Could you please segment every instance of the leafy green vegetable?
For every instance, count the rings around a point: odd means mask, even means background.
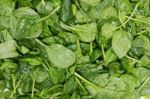
[[[113,34],[112,42],[112,46],[114,51],[119,58],[120,58],[124,57],[129,50],[131,46],[131,42],[129,38],[128,37],[128,33],[122,30],[121,30],[117,31],[117,32]]]
[[[11,18],[10,19],[10,32],[15,39],[33,38],[35,38],[39,36],[41,34],[42,30],[42,24],[43,23],[39,22],[40,18],[38,14],[33,10],[31,8],[25,7],[24,8],[20,8],[15,10],[12,14]]]
[[[73,18],[73,14],[72,9],[71,0],[61,0],[61,6],[60,17],[62,20],[62,21],[66,22],[72,19]]]
[[[53,3],[49,1],[45,1],[44,5],[42,1],[40,2],[36,5],[37,12],[42,15],[47,15],[52,12],[53,8],[54,8],[54,4]]]
[[[17,48],[16,49],[17,45],[16,42],[13,40],[9,40],[11,41],[7,41],[0,44],[0,51],[1,49],[0,54],[0,59],[11,58],[13,57],[17,57],[19,55],[16,50]]]
[[[0,29],[10,28],[9,27],[9,17],[10,17],[12,13],[15,8],[15,2],[12,0],[1,0],[0,3],[1,7],[0,5]]]
[[[0,0],[0,99],[149,99],[150,97],[150,0]]]
[[[50,46],[50,48],[46,48],[47,54],[48,52],[48,57],[49,59],[55,66],[64,68],[67,67],[68,67],[74,64],[75,62],[75,54],[70,50],[62,46],[62,45],[57,44],[55,45]]]
[[[96,35],[98,31],[97,32],[97,27],[95,22],[90,23],[81,25],[76,25],[72,27],[76,29],[73,29],[73,33],[79,34],[78,35],[80,40],[84,42],[90,42],[94,40],[95,40]]]
[[[53,65],[54,63],[54,66],[62,68],[66,68],[74,64],[76,59],[75,55],[70,49],[66,48],[63,46],[59,44],[54,44],[49,47],[45,45],[42,44],[44,43],[41,43],[38,39],[37,42],[38,42],[45,47],[46,53],[47,51],[48,58],[52,63]]]

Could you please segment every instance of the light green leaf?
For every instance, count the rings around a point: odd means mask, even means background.
[[[15,2],[12,0],[0,0],[0,29],[1,29],[9,28],[9,18],[12,12],[15,8]]]
[[[81,25],[76,25],[72,28],[76,28],[72,30],[72,32],[78,34],[80,40],[84,42],[90,42],[94,40],[95,40],[96,35],[98,31],[97,28],[97,26],[95,22],[91,22],[93,23],[89,23]]]
[[[54,65],[55,66],[61,68],[66,68],[74,64],[76,60],[75,54],[69,49],[65,47],[62,45],[58,44],[54,44],[54,45],[49,46],[51,47],[46,47],[47,55],[48,53],[48,58]]]
[[[98,3],[102,0],[80,0],[80,1],[88,4],[92,6],[94,6],[98,5]]]
[[[75,23],[82,23],[91,22],[91,19],[88,17],[87,13],[82,10],[81,10],[77,11],[77,13],[75,15]]]
[[[107,50],[106,53],[106,59],[105,64],[107,64],[116,60],[117,58],[117,57],[112,48],[111,48]]]
[[[15,57],[19,56],[18,55],[17,51],[16,50],[16,46],[17,46],[15,41],[13,40],[9,40],[11,41],[7,41],[0,44],[0,59],[10,58]]]
[[[100,14],[99,17],[99,19],[107,19],[111,17],[118,18],[117,12],[115,8],[110,6],[110,7],[105,8]]]
[[[124,57],[129,50],[131,46],[131,42],[128,37],[128,33],[127,32],[123,30],[120,30],[115,33],[114,34],[112,40],[112,46],[114,51],[119,58],[120,58]]]
[[[112,24],[108,23],[106,23],[102,26],[101,31],[101,35],[107,39],[110,39],[112,36],[114,32],[113,30],[115,30],[116,26]],[[111,31],[113,32],[110,32]]]
[[[31,65],[38,65],[42,64],[42,61],[40,57],[25,57],[27,58],[23,58],[19,60],[26,62]]]

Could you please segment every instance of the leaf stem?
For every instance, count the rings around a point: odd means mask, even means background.
[[[81,52],[80,42],[78,38],[77,43],[77,50],[79,53],[81,57],[83,57],[82,50]]]
[[[94,87],[99,87],[97,86],[83,77],[77,73],[75,71],[74,75],[89,85],[93,86]]]
[[[127,55],[125,57],[132,60],[136,62],[142,63],[142,62],[138,60]]]
[[[13,74],[12,77],[13,87],[14,89],[10,97],[13,97],[14,93],[16,93],[16,87],[15,82],[16,84],[16,79]]]
[[[44,0],[41,0],[42,4],[45,5],[45,4]]]
[[[39,22],[43,21],[47,19],[53,15],[54,13],[60,9],[60,6],[57,7],[48,15],[40,19]]]
[[[75,77],[75,79],[76,81],[85,93],[88,94],[87,90],[85,88],[81,83],[77,77]]]
[[[120,28],[126,24],[133,16],[138,7],[138,3],[137,3],[133,11],[127,20],[119,26],[108,32],[107,33],[113,32],[114,31]]]
[[[56,84],[58,85],[53,85],[52,87],[47,90],[42,91],[40,94],[41,97],[42,95],[52,91],[58,88],[60,88],[64,86],[60,84]]]
[[[150,79],[150,77],[148,77],[140,87],[137,91],[136,94],[138,94],[144,86]]]
[[[80,75],[76,72],[73,74],[87,84],[93,87],[94,88],[99,88],[105,90],[110,91],[110,89],[106,89],[96,85],[86,79]],[[122,91],[111,90],[111,91],[120,92]]]
[[[33,79],[32,87],[31,98],[33,98],[34,94],[34,90],[36,78],[35,76]]]
[[[127,18],[132,20],[135,21],[141,22],[146,24],[150,24],[150,23],[144,21],[134,18],[127,16],[126,15]]]
[[[146,30],[142,31],[141,31],[136,34],[137,35],[141,35],[146,32],[149,32]]]
[[[47,71],[49,71],[48,67],[43,63],[42,64]]]
[[[133,16],[138,7],[138,3],[137,3],[133,11],[129,17],[124,23],[119,26],[119,28],[125,25]]]
[[[51,97],[51,99],[55,99],[56,97],[61,95],[63,93],[61,92],[56,92],[58,93],[54,93]]]
[[[47,47],[44,43],[37,39],[34,40],[44,47]]]
[[[93,51],[93,46],[91,41],[90,43],[90,57],[92,55]]]
[[[64,29],[69,31],[74,30],[74,31],[83,32],[85,30],[82,30],[75,28],[72,26],[67,25],[62,22],[60,22],[60,26]]]
[[[122,21],[120,14],[120,9],[118,14],[119,18],[120,21],[122,25],[123,21],[123,19]],[[124,25],[123,26],[124,28]]]
[[[15,79],[14,75],[12,75],[13,85],[14,90],[13,91],[10,97],[14,97],[13,96],[16,92],[17,87],[19,86],[22,79],[22,75],[21,77],[15,86],[16,81],[16,77]]]
[[[104,49],[104,46],[102,45],[101,44],[101,48],[103,56],[104,61],[108,60],[106,58],[106,57]]]

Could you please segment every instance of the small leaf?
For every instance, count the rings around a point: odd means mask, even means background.
[[[94,22],[90,23],[89,23],[81,25],[75,25],[74,27],[75,29],[71,32],[78,34],[80,40],[84,42],[89,42],[94,41],[97,33],[98,32],[96,23]]]
[[[9,40],[11,41],[4,42],[0,44],[0,59],[10,58],[15,57],[17,57],[19,55],[16,50],[16,42],[13,40]]]
[[[76,60],[75,54],[69,49],[65,47],[62,45],[58,44],[54,44],[54,45],[49,46],[51,47],[46,47],[47,55],[48,53],[48,58],[54,65],[55,66],[61,68],[66,68],[74,64]]]
[[[108,23],[106,23],[102,26],[101,31],[101,35],[105,37],[106,39],[110,39],[112,36],[116,27],[115,25]],[[111,31],[113,32],[110,32]]]
[[[129,50],[131,46],[131,42],[128,37],[128,33],[122,30],[120,30],[115,33],[114,34],[112,40],[112,46],[114,51],[119,58],[120,58],[124,57]]]

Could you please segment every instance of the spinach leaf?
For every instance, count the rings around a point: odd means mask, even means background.
[[[128,33],[127,32],[123,30],[121,30],[117,31],[117,32],[113,34],[112,42],[112,46],[114,51],[119,58],[120,58],[124,57],[131,47],[131,42],[128,36]]]
[[[101,30],[101,34],[100,32],[101,36],[102,36],[106,38],[107,39],[113,38],[112,37],[112,36],[114,32],[113,29],[114,31],[116,27],[115,26],[115,25],[109,23],[105,23],[102,27]],[[110,32],[111,31],[113,32]]]
[[[63,46],[59,44],[54,44],[56,45],[53,45],[49,47],[46,48],[46,49],[48,56],[49,60],[54,64],[54,66],[62,68],[66,68],[74,64],[76,59],[75,60],[75,55],[70,49],[66,48]]]
[[[76,60],[75,54],[69,49],[60,44],[54,44],[49,47],[50,46],[47,46],[40,41],[39,40],[35,40],[44,47],[45,47],[46,52],[48,56],[48,58],[53,65],[60,68],[66,68],[74,64]]]
[[[62,0],[61,3],[61,8],[60,17],[64,23],[65,22],[66,22],[72,19],[73,18],[73,14],[72,9],[71,0]]]
[[[98,32],[96,23],[94,22],[90,23],[81,25],[76,25],[72,27],[76,29],[71,30],[73,31],[72,32],[77,34],[78,35],[80,40],[84,42],[89,42],[94,41],[97,33]]]
[[[0,0],[0,99],[75,99],[138,99],[142,98],[149,99],[150,93],[150,23],[150,0]]]
[[[19,55],[16,50],[17,49],[17,45],[15,41],[13,40],[9,40],[11,41],[7,41],[0,44],[0,51],[1,49],[0,54],[0,59],[11,58],[13,57],[17,57]]]
[[[27,38],[27,39],[31,38],[35,38],[39,36],[42,32],[42,24],[43,23],[39,22],[40,18],[40,16],[32,9],[28,7],[24,7],[22,8],[16,9],[12,14],[12,16],[10,18],[10,32],[15,39],[20,40],[18,39],[23,39]]]
[[[10,28],[9,27],[9,17],[10,17],[12,13],[15,8],[15,2],[12,0],[1,0],[0,3],[1,7],[0,5],[0,29]]]
[[[54,4],[53,3],[49,1],[45,1],[44,5],[42,1],[40,2],[36,5],[37,12],[42,15],[47,15],[52,12],[53,8],[54,8]]]

